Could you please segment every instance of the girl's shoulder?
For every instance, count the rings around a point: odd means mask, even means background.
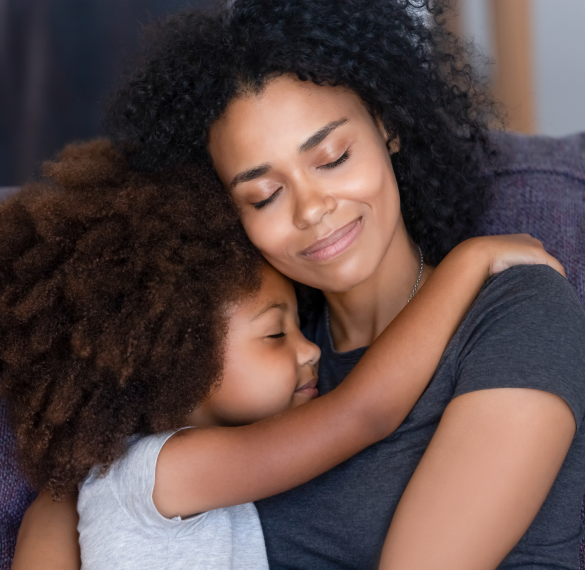
[[[172,567],[177,569],[199,567],[214,569],[231,567],[232,555],[236,561],[234,568],[254,568],[268,570],[268,566],[260,521],[255,506],[251,503],[200,513],[183,519],[179,517],[165,518],[156,509],[152,497],[154,487],[157,458],[166,441],[176,432],[170,432],[134,438],[129,441],[126,454],[113,463],[105,475],[100,476],[98,466],[81,487],[78,501],[80,542],[84,568],[153,568]]]
[[[100,465],[94,466],[86,480],[81,484],[78,502],[78,509],[81,515],[86,508],[92,509],[95,502],[105,503],[112,502],[112,508],[120,507],[133,517],[141,518],[141,513],[149,511],[155,479],[157,459],[163,446],[176,431],[168,431],[163,433],[144,436],[135,435],[128,439],[126,453],[118,459],[105,471]]]

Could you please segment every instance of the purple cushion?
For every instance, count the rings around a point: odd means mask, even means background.
[[[569,280],[585,306],[585,133],[559,139],[506,134],[496,136],[503,153],[497,169],[484,173],[492,180],[493,201],[482,223],[478,228],[478,234],[528,233],[542,241],[548,251],[564,265]]]
[[[8,427],[8,408],[5,401],[0,400],[0,570],[9,570],[12,558],[18,530],[23,513],[36,495],[32,489],[28,486],[19,472],[16,465],[15,442],[14,435]]]
[[[517,233],[528,233],[542,241],[546,249],[564,265],[568,277],[585,307],[585,132],[572,136],[558,139],[507,134],[495,136],[502,151],[502,159],[496,169],[484,172],[492,181],[493,201],[478,231],[478,235]],[[580,551],[580,569],[585,570],[585,536]],[[584,496],[581,521],[585,527],[585,500]]]
[[[491,181],[494,200],[478,228],[477,234],[528,233],[541,240],[549,252],[559,259],[566,269],[568,278],[585,306],[585,133],[561,139],[503,134],[494,135],[503,150],[502,157],[497,167],[484,173]],[[8,411],[4,401],[0,403],[0,570],[9,570],[19,524],[23,514],[35,495],[18,472],[14,449],[14,437],[8,426]],[[585,540],[581,547],[581,568],[585,570]],[[585,522],[585,502],[582,517]]]

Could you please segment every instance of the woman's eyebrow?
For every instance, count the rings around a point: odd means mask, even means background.
[[[271,164],[266,163],[242,172],[237,174],[232,180],[230,184],[230,189],[232,189],[238,184],[250,181],[262,176],[268,172],[272,168]]]
[[[298,151],[300,154],[306,152],[310,150],[319,144],[330,134],[335,130],[343,125],[348,122],[348,118],[342,118],[342,119],[335,121],[329,123],[309,137],[306,141],[299,146]]]
[[[299,154],[309,151],[320,143],[335,130],[348,122],[348,118],[343,118],[336,121],[332,121],[320,129],[312,135],[303,143],[298,148]],[[269,172],[272,167],[268,162],[251,169],[238,173],[232,180],[229,187],[231,191],[236,185],[253,180],[262,176]]]

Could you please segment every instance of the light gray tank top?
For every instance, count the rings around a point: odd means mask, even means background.
[[[156,462],[163,445],[174,431],[132,440],[127,455],[115,462],[105,477],[98,477],[99,469],[95,468],[80,488],[78,504],[82,570],[170,569],[182,570],[269,570],[262,530],[255,506],[251,503],[206,512],[184,520],[164,518],[155,508],[152,498],[154,486]]]

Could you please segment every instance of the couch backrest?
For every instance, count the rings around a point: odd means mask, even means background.
[[[485,175],[491,178],[493,199],[484,219],[478,228],[478,234],[488,235],[510,233],[528,233],[542,241],[546,249],[564,265],[568,277],[585,307],[585,132],[574,136],[558,139],[543,137],[529,137],[518,135],[496,135],[496,139],[503,152],[497,167],[486,171]]]

